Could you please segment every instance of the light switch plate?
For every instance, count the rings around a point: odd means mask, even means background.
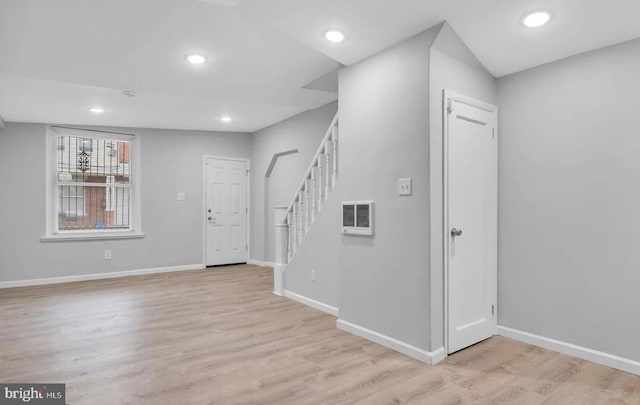
[[[412,195],[412,179],[410,178],[402,178],[398,180],[398,195],[403,196],[408,196]]]
[[[178,193],[177,196],[177,200],[180,201],[185,201],[186,199],[186,194],[184,193]]]

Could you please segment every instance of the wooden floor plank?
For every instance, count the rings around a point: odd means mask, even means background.
[[[272,272],[271,268],[244,265],[205,270],[0,290],[0,382],[62,382],[67,384],[67,403],[74,404],[297,404],[496,404],[609,404],[640,405],[640,377],[501,337],[492,338],[453,355],[439,365],[432,367],[368,341],[335,328],[335,317],[272,294]]]

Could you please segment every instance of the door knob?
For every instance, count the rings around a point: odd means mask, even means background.
[[[208,218],[209,222],[210,221],[214,218],[210,216]]]
[[[461,236],[462,234],[462,230],[454,228],[452,228],[451,231],[451,235],[452,237]]]

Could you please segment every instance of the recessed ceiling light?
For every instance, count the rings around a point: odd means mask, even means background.
[[[345,35],[341,32],[337,30],[329,30],[324,33],[325,38],[329,41],[335,43],[339,43],[344,41],[345,37]]]
[[[198,54],[191,54],[186,57],[187,61],[191,63],[192,64],[198,65],[203,63],[206,61],[206,57],[203,56]]]
[[[103,108],[99,107],[93,107],[89,109],[92,113],[98,114],[102,114],[105,110]]]
[[[522,23],[527,27],[533,28],[542,26],[548,23],[551,19],[551,13],[547,11],[536,11],[527,14],[522,20]]]
[[[232,120],[230,116],[222,116],[220,119],[221,121],[227,123],[232,121],[230,120]]]

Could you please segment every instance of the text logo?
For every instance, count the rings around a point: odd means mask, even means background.
[[[0,383],[0,405],[16,405],[20,404],[49,405],[65,405],[65,397],[66,389],[65,384],[4,384]]]

